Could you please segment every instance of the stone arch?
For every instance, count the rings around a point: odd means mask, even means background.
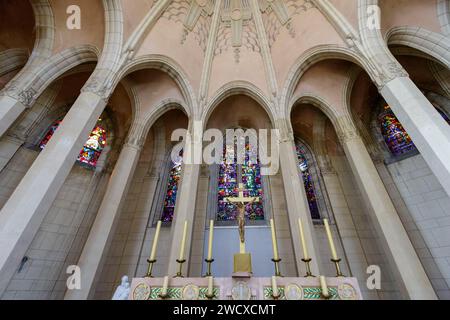
[[[26,64],[29,57],[27,49],[15,48],[17,49],[10,49],[0,52],[0,77],[1,77],[15,70],[22,68]]]
[[[187,103],[185,112],[190,116],[196,115],[196,96],[187,76],[183,69],[173,60],[167,56],[151,54],[137,58],[122,68],[115,81],[119,81],[128,75],[134,72],[145,69],[154,69],[162,71],[170,76],[177,84],[181,90],[183,96]]]
[[[36,59],[40,60],[45,59],[51,56],[54,44],[55,34],[55,22],[53,13],[52,8],[48,0],[30,0],[34,13],[35,17],[36,31],[36,39],[33,51],[30,58],[29,62],[34,63]]]
[[[450,36],[450,0],[438,0],[437,6],[438,16],[441,25],[442,31],[446,36]]]
[[[276,112],[272,106],[272,104],[258,87],[248,82],[244,81],[233,81],[223,86],[217,91],[208,104],[204,110],[201,118],[205,126],[216,107],[228,97],[241,94],[249,97],[256,101],[266,112],[268,116],[272,123],[272,126],[276,126],[275,125]]]
[[[321,61],[331,59],[336,59],[348,61],[360,66],[360,67],[368,72],[372,79],[376,78],[370,71],[371,69],[366,60],[354,51],[346,47],[325,45],[320,45],[307,50],[303,55],[299,57],[293,66],[292,66],[285,83],[280,102],[281,116],[285,118],[288,118],[292,109],[292,99],[295,89],[304,73],[313,65]]]
[[[390,30],[386,36],[388,45],[400,45],[412,48],[424,53],[432,57],[448,68],[450,67],[450,42],[444,35],[433,32],[420,27],[397,27]]]

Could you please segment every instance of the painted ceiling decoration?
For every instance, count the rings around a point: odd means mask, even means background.
[[[220,9],[220,21],[215,44],[214,56],[218,56],[232,48],[234,55],[235,63],[240,63],[241,50],[244,48],[251,52],[261,53],[261,49],[251,6],[250,0],[223,0]],[[189,34],[193,33],[197,43],[205,53],[211,26],[211,20],[214,13],[215,0],[173,0],[163,14],[163,18],[183,24],[183,29],[180,39],[182,45],[186,43]],[[314,6],[311,0],[258,0],[259,12],[262,17],[268,40],[269,48],[274,44],[283,27],[293,39],[296,35],[292,21],[292,17],[308,10]]]

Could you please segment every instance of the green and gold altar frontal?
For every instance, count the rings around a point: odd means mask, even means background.
[[[136,278],[132,281],[129,300],[252,300],[362,300],[360,289],[356,279],[340,277],[336,278],[313,277],[303,278],[291,278],[285,277],[267,278],[171,278]]]

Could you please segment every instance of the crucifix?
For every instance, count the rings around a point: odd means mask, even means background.
[[[245,241],[245,222],[246,204],[252,204],[260,201],[260,197],[244,197],[244,185],[240,182],[238,192],[239,190],[239,197],[229,197],[224,200],[231,203],[236,204],[238,211],[238,223],[239,227],[240,245],[240,254],[246,254]]]

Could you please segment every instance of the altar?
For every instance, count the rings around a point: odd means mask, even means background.
[[[129,300],[234,300],[349,300],[363,300],[356,278],[326,278],[326,289],[320,282],[320,278],[313,277],[305,278],[280,278],[276,280],[277,292],[274,296],[273,282],[271,278],[214,278],[212,288],[210,285],[210,279],[206,278],[171,278],[166,289],[164,289],[164,278],[137,278],[132,281]]]
[[[328,238],[332,256],[331,260],[336,268],[336,277],[326,277],[322,275],[314,275],[311,271],[310,264],[312,260],[307,249],[303,229],[303,222],[299,219],[298,224],[303,253],[303,260],[307,271],[305,277],[283,277],[280,268],[281,259],[278,249],[277,237],[274,218],[270,220],[273,252],[273,259],[267,263],[273,263],[274,269],[274,274],[271,278],[253,277],[252,257],[251,253],[247,252],[245,244],[245,222],[246,204],[260,201],[260,198],[245,197],[243,185],[239,184],[239,197],[228,198],[227,201],[236,205],[238,213],[239,239],[239,252],[234,255],[233,267],[234,273],[229,278],[214,277],[211,266],[214,262],[213,255],[214,221],[210,220],[208,251],[206,259],[207,269],[205,276],[200,278],[184,276],[183,267],[186,262],[186,240],[189,221],[185,221],[181,241],[179,258],[175,261],[179,264],[178,274],[161,278],[153,278],[153,267],[157,260],[157,246],[162,222],[158,223],[150,257],[148,260],[149,266],[146,277],[132,279],[131,287],[125,280],[123,286],[129,300],[362,300],[361,292],[356,278],[346,277],[342,274],[340,266],[341,259],[338,258],[330,228],[327,219],[323,219]]]

